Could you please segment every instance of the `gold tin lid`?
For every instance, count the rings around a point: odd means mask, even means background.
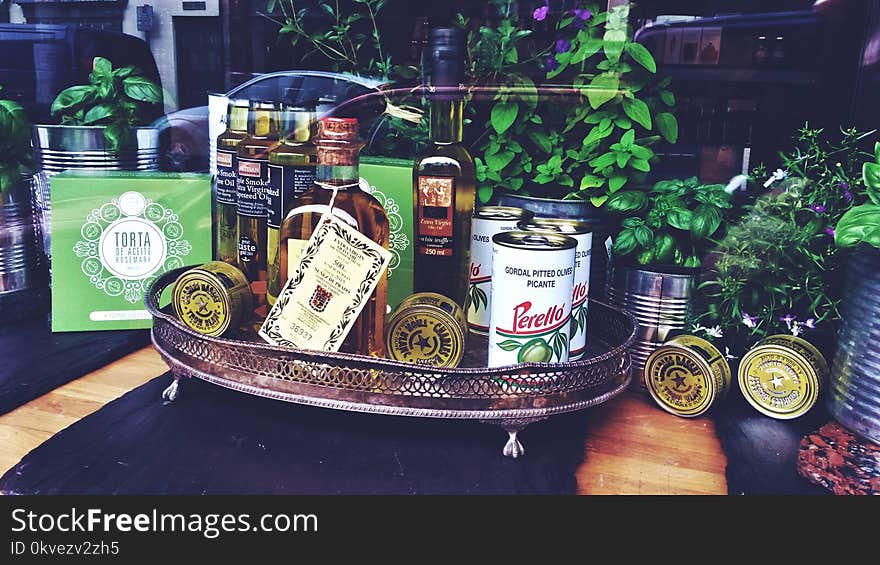
[[[819,351],[807,341],[790,335],[781,334],[767,337],[748,352],[741,361],[738,373],[739,387],[745,398],[757,411],[777,419],[793,419],[803,415],[813,407],[817,401],[828,371],[827,362]]]
[[[418,293],[405,299],[392,314],[386,326],[386,350],[389,357],[394,360],[421,365],[437,367],[456,367],[461,362],[465,349],[467,330],[466,320],[463,310],[453,301],[442,295],[435,293]]]
[[[532,218],[533,213],[522,208],[506,206],[483,206],[476,209],[473,217],[479,219],[505,221],[528,219]]]
[[[221,262],[210,262],[199,268],[190,269],[179,276],[175,283],[172,298],[172,304],[178,319],[188,327],[202,334],[212,336],[221,336],[240,322],[245,312],[251,308],[252,299],[246,278],[239,270],[232,266]]]
[[[551,232],[569,235],[582,235],[593,232],[589,223],[580,220],[563,218],[546,218],[539,217],[524,221],[518,222],[518,229],[531,232]]]
[[[730,368],[723,356],[712,344],[701,338],[690,335],[683,335],[672,339],[661,346],[651,354],[646,362],[644,373],[645,384],[650,394],[657,404],[666,411],[682,417],[697,417],[708,411],[717,399],[723,398],[729,388],[730,376]]]
[[[493,235],[492,240],[495,244],[517,249],[558,251],[559,250],[572,249],[577,247],[577,241],[567,235],[548,232],[507,231]]]

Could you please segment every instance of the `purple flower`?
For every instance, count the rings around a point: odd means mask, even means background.
[[[557,53],[564,53],[570,50],[571,44],[568,40],[562,39],[558,39],[555,44],[555,49]]]
[[[803,325],[808,328],[811,329],[815,329],[815,320],[814,318],[810,318],[805,321]]]
[[[545,5],[534,10],[533,15],[534,20],[539,21],[543,21],[547,17],[549,10],[549,5]]]
[[[826,212],[826,208],[823,204],[819,203],[812,203],[808,208],[814,212],[815,212],[820,214]]]
[[[835,237],[835,231],[834,229],[830,227],[826,227],[825,229],[824,227],[824,232],[829,236],[833,238]]]
[[[545,61],[546,71],[550,72],[557,69],[559,67],[559,63],[557,61],[554,56],[548,56]]]
[[[845,181],[840,181],[838,184],[839,188],[840,188],[845,191],[848,191],[849,187],[848,183],[844,182]]]
[[[748,313],[744,312],[742,314],[742,323],[746,326],[750,328],[754,328],[757,326],[758,318],[755,316],[750,316]]]
[[[592,12],[588,9],[574,9],[573,14],[579,19],[583,21],[589,20],[592,16]]]
[[[793,323],[796,323],[796,318],[793,314],[789,313],[779,319],[779,320],[785,323],[789,329],[791,329]]]

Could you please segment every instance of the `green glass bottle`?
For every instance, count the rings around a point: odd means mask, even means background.
[[[281,261],[279,232],[283,220],[292,208],[295,201],[298,196],[313,188],[316,174],[317,156],[317,148],[312,141],[316,125],[316,116],[315,107],[303,106],[299,107],[284,105],[281,110],[281,126],[280,143],[269,154],[270,184],[267,191],[267,226],[268,270],[267,301],[272,305],[286,282],[281,275]]]
[[[213,214],[214,240],[214,259],[235,265],[238,260],[236,173],[237,165],[237,145],[247,137],[248,100],[231,100],[228,106],[226,122],[228,129],[217,138],[215,157],[216,167]]]

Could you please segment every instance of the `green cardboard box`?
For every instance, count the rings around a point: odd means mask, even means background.
[[[388,278],[388,305],[393,309],[403,300],[413,293],[413,200],[412,177],[413,161],[380,157],[362,157],[360,161],[360,173],[363,189],[373,194],[385,208],[390,226],[390,248],[392,255]]]
[[[94,171],[66,171],[51,179],[52,327],[53,332],[91,330],[140,329],[152,327],[151,319],[144,305],[145,292],[150,283],[164,272],[187,265],[200,264],[211,260],[211,175],[184,173]]]

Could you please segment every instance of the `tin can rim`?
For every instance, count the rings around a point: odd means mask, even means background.
[[[442,319],[451,327],[460,344],[457,353],[442,364],[436,367],[443,368],[457,367],[463,358],[466,347],[467,328],[462,328],[460,322],[455,315],[435,305],[429,304],[417,304],[403,308],[398,307],[392,314],[387,323],[384,337],[386,350],[391,358],[397,360],[394,356],[392,344],[392,336],[394,329],[406,319],[417,314],[431,314]],[[448,300],[445,296],[434,293],[418,293],[422,294],[434,294]]]
[[[511,206],[492,205],[479,207],[474,212],[473,218],[478,219],[492,221],[502,221],[521,220],[524,218],[533,218],[533,213],[525,209]]]
[[[495,244],[510,248],[522,250],[545,251],[557,251],[577,248],[577,242],[574,238],[562,233],[549,231],[541,232],[533,232],[517,230],[503,232],[493,235],[492,240]],[[542,247],[525,244],[520,242],[530,237],[541,237],[548,240],[546,245]],[[549,241],[556,241],[557,246],[550,246]]]
[[[764,344],[760,343],[746,353],[739,365],[737,375],[737,380],[740,391],[749,404],[761,413],[777,419],[793,419],[804,415],[817,403],[822,385],[822,379],[813,364],[797,351],[772,344]],[[746,382],[749,367],[759,356],[772,353],[791,357],[804,368],[806,393],[802,399],[792,409],[777,410],[761,402],[751,394]],[[793,338],[787,334],[777,334]]]
[[[519,222],[517,226],[522,231],[555,233],[572,236],[577,236],[591,234],[593,233],[593,227],[587,222],[581,220],[564,218],[534,217],[526,221]],[[563,226],[561,225],[573,227],[573,231],[563,231],[559,229],[554,229],[554,226]]]

